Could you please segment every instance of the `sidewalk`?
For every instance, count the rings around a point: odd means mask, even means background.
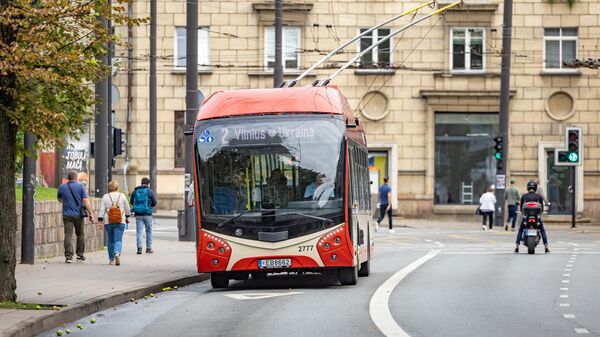
[[[208,275],[197,273],[194,242],[186,242],[155,240],[153,246],[155,253],[136,255],[135,237],[125,235],[121,266],[109,266],[106,250],[86,254],[87,261],[65,264],[63,257],[53,258],[45,260],[37,260],[35,265],[17,265],[16,273],[18,302],[66,306],[58,311],[48,310],[18,310],[0,309],[0,336],[32,336],[94,312],[126,302],[131,298],[139,298],[152,293],[158,293],[164,287],[182,286],[208,279]]]

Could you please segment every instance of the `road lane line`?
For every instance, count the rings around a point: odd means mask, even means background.
[[[567,291],[570,289],[568,288],[564,287],[559,290],[563,291]]]
[[[560,295],[560,298],[567,298],[570,296],[568,295]]]
[[[566,303],[560,303],[559,306],[562,307],[570,307],[570,304]]]
[[[565,314],[562,316],[566,319],[574,319],[575,317],[575,315],[573,314]]]
[[[569,280],[562,280],[562,283],[569,283]]]
[[[389,306],[389,299],[396,286],[410,273],[425,263],[439,254],[442,250],[432,250],[425,255],[397,272],[384,282],[375,292],[370,301],[369,309],[370,317],[379,330],[387,337],[410,337],[395,321],[391,314]]]
[[[589,331],[587,329],[581,328],[575,328],[575,332],[579,334],[589,334]]]
[[[563,274],[562,276],[566,277],[570,277],[572,275],[568,274]]]

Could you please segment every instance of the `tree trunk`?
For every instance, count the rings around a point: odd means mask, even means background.
[[[15,277],[16,259],[16,206],[15,183],[16,142],[17,126],[13,124],[7,112],[15,112],[16,101],[12,94],[17,87],[16,76],[10,72],[0,77],[0,301],[16,301],[16,281]],[[15,41],[16,33],[10,25],[0,24],[0,40],[6,45],[10,45]],[[0,0],[0,9],[4,9],[12,5],[13,0]]]
[[[15,149],[17,128],[10,120],[5,111],[0,111],[0,192],[0,235],[0,301],[16,301],[16,281],[15,277],[16,257],[16,219],[15,172],[16,149]],[[0,104],[7,108],[14,104],[5,101],[6,96],[0,93]]]

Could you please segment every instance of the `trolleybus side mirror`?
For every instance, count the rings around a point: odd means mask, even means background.
[[[184,131],[184,135],[187,136],[192,136],[194,131],[193,129],[189,129],[189,130]]]

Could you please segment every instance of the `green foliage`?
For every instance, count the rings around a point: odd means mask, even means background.
[[[41,201],[56,200],[57,196],[57,191],[59,191],[55,188],[45,187],[37,187],[36,185],[35,194],[35,200],[37,201]],[[22,200],[22,190],[23,192],[22,186],[16,186],[16,198],[17,202],[21,202]]]
[[[0,4],[0,28],[9,34],[0,34],[0,76],[13,78],[14,82],[0,82],[0,92],[9,96],[16,105],[12,108],[0,107],[3,111],[20,130],[33,132],[41,143],[62,143],[67,135],[72,135],[81,130],[85,122],[91,118],[95,101],[93,84],[109,73],[109,69],[96,60],[97,56],[107,54],[106,44],[110,41],[119,43],[118,36],[111,36],[99,17],[110,18],[115,25],[135,25],[146,21],[146,19],[128,19],[121,1],[110,7],[106,0],[11,0]]]

